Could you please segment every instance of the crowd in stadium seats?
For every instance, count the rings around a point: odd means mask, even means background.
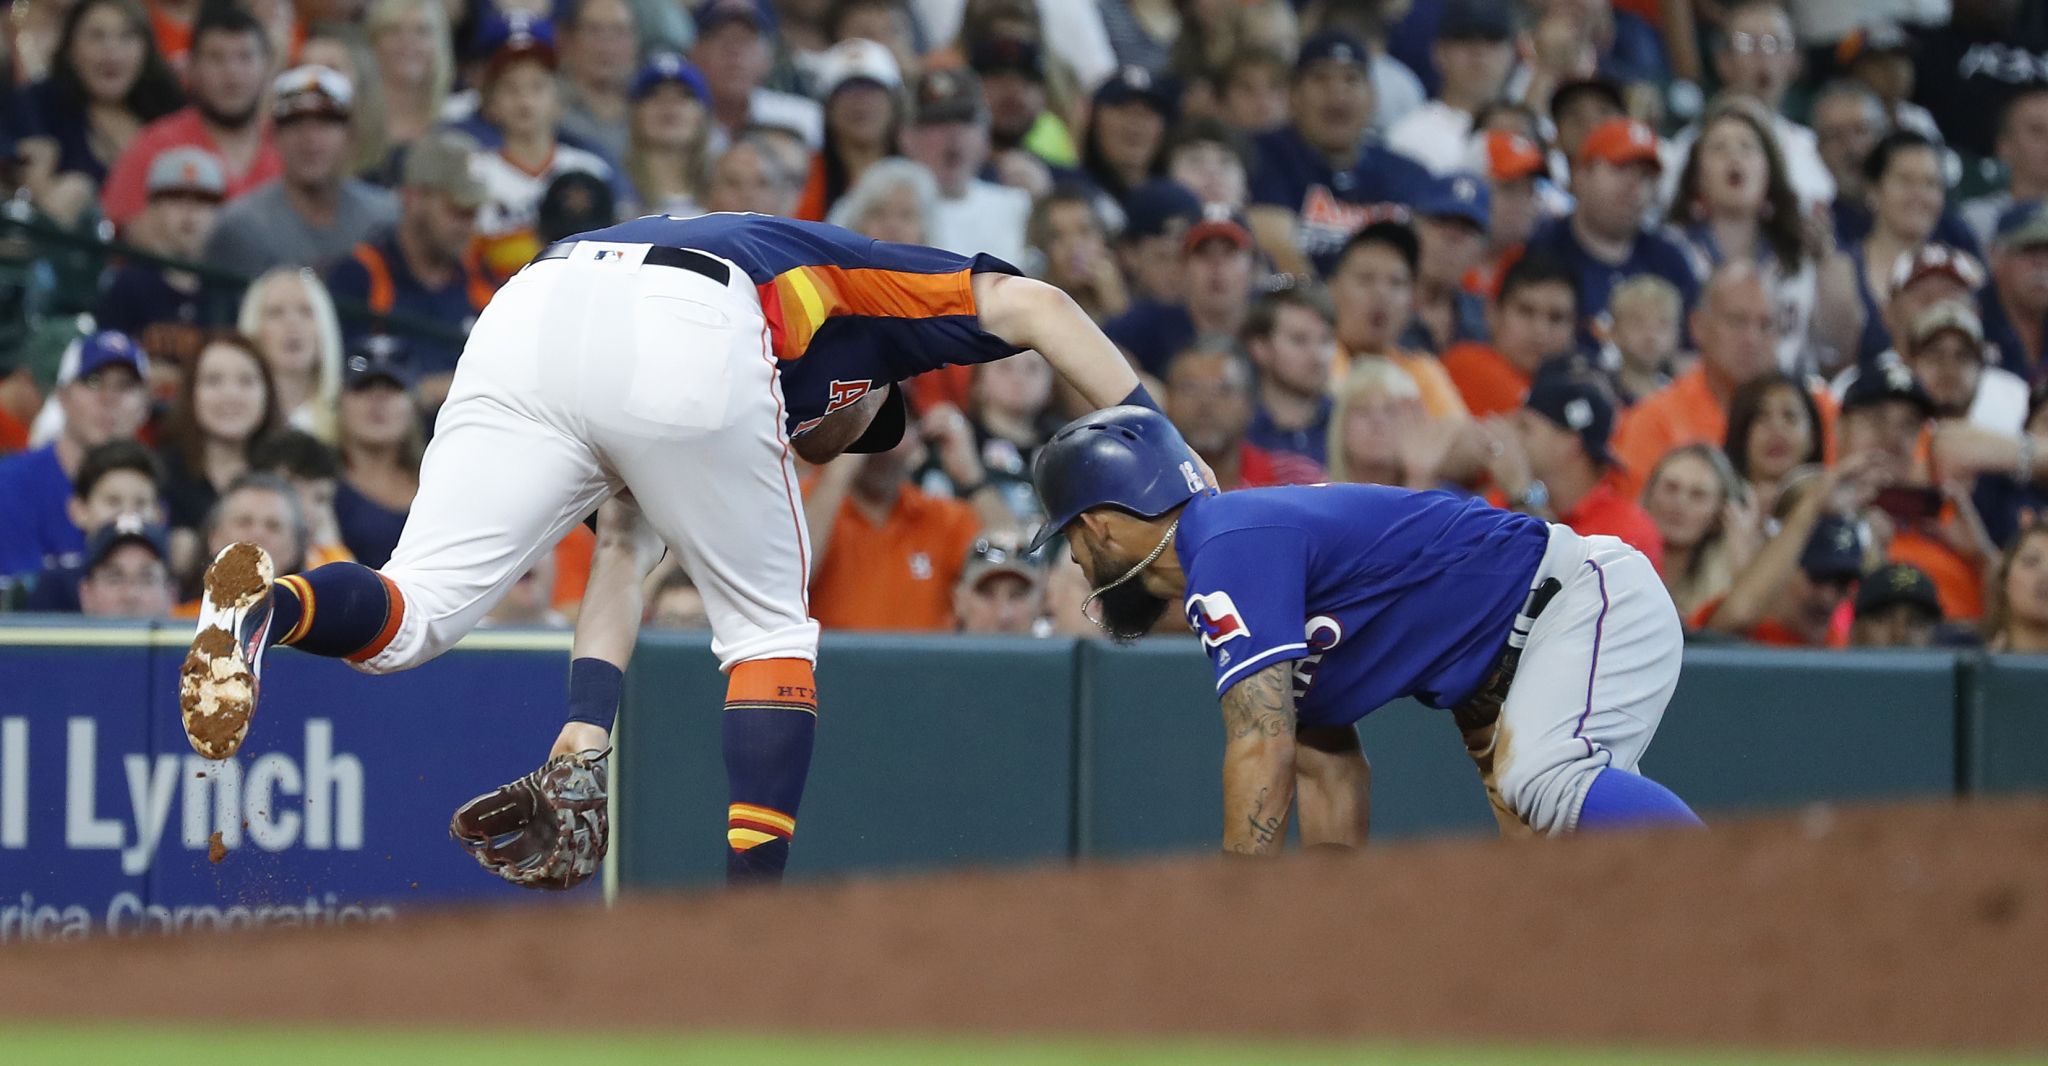
[[[1069,292],[1124,351],[1226,490],[1340,480],[1466,493],[1635,545],[1654,561],[1696,636],[1806,647],[1966,644],[2048,654],[2048,4],[2010,0],[707,0],[11,0],[0,86],[0,608],[139,618],[189,616],[202,563],[234,539],[263,543],[286,571],[344,558],[381,565],[397,543],[466,332],[497,287],[549,242],[635,214],[751,211],[833,222],[878,238],[994,255]],[[1020,551],[1040,517],[1028,476],[1034,450],[1081,406],[1042,359],[1029,354],[912,383],[913,426],[896,449],[804,470],[817,618],[831,628],[1086,635],[1084,578],[1068,560]],[[567,626],[578,608],[594,538],[578,529],[518,583],[488,624]],[[686,574],[665,563],[646,597],[653,626],[701,627],[704,608]]]

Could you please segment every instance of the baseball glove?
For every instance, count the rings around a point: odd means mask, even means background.
[[[531,774],[469,801],[456,811],[450,823],[450,837],[474,856],[481,866],[518,886],[564,891],[581,883],[597,872],[608,848],[607,783],[607,750],[557,755]]]

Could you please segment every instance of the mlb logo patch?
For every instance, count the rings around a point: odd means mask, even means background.
[[[617,250],[605,249],[601,249],[594,252],[593,259],[597,261],[603,261],[609,259],[619,259],[623,258],[623,252]]]
[[[1201,634],[1203,647],[1216,647],[1229,641],[1250,636],[1250,629],[1227,592],[1218,592],[1194,595],[1187,603],[1187,613],[1191,628]]]

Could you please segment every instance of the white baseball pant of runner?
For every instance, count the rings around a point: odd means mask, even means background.
[[[1536,833],[1574,831],[1585,793],[1600,770],[1609,766],[1633,772],[1649,745],[1678,681],[1684,639],[1678,614],[1659,575],[1646,557],[1614,536],[1582,537],[1561,524],[1550,526],[1550,544],[1539,566],[1537,582],[1554,577],[1563,585],[1535,621],[1503,707],[1494,758],[1494,782],[1502,800]]]
[[[373,674],[405,669],[435,658],[472,629],[537,558],[621,487],[630,490],[652,532],[676,552],[704,599],[721,668],[763,657],[815,660],[818,625],[808,617],[809,543],[787,437],[779,375],[757,293],[736,265],[727,284],[682,268],[643,264],[649,245],[580,242],[569,257],[530,264],[495,294],[468,339],[422,467],[418,494],[385,574],[405,597],[405,614],[389,647],[359,667]]]

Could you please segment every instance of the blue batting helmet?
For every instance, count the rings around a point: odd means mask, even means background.
[[[1037,552],[1085,510],[1108,505],[1145,518],[1156,517],[1210,489],[1199,471],[1190,448],[1165,416],[1148,408],[1128,405],[1102,409],[1064,426],[1039,450],[1032,466],[1032,479],[1049,519],[1031,543],[1030,551]]]

